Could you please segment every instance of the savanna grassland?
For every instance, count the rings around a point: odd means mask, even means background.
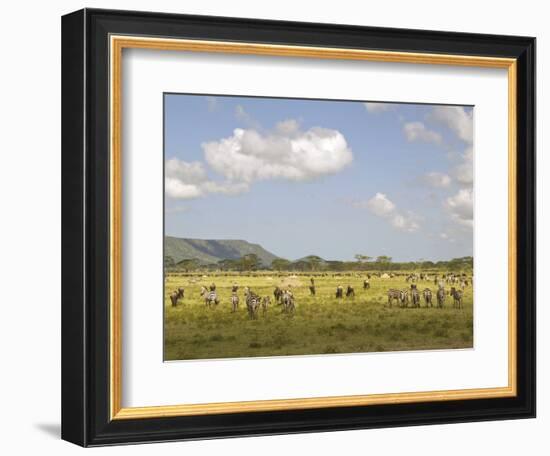
[[[309,296],[309,275],[280,274],[268,272],[249,275],[206,274],[171,274],[166,277],[164,306],[165,314],[165,360],[176,360],[347,353],[466,348],[473,347],[473,307],[472,286],[465,287],[462,310],[454,309],[452,297],[447,294],[444,309],[436,308],[436,287],[432,281],[418,281],[418,289],[431,288],[435,307],[426,307],[422,297],[420,308],[400,308],[396,303],[390,309],[387,303],[387,289],[392,288],[405,289],[409,287],[404,273],[389,280],[373,276],[370,280],[371,289],[363,290],[363,275],[332,276],[315,276],[316,296]],[[271,297],[271,305],[265,314],[260,310],[257,319],[251,319],[247,313],[244,294],[244,286],[248,286],[258,295]],[[294,314],[283,313],[282,308],[273,301],[274,286],[290,286],[295,296],[296,309]],[[220,302],[217,307],[207,309],[200,295],[200,285],[206,286],[215,283]],[[345,287],[349,284],[355,288],[355,298],[335,299],[335,289],[339,284]],[[230,300],[232,283],[239,284],[239,309],[232,314]],[[185,288],[185,296],[174,308],[168,295],[179,287]],[[450,291],[450,285],[445,285],[446,292]]]

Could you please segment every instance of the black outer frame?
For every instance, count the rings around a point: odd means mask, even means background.
[[[82,446],[325,431],[535,417],[535,59],[535,38],[489,35],[214,17],[89,9],[84,9],[62,17],[62,438]],[[518,58],[517,123],[517,255],[517,351],[518,395],[513,398],[487,399],[325,408],[318,409],[109,421],[109,57],[108,38],[109,34],[119,34],[295,45]]]

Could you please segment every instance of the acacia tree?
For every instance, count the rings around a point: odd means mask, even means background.
[[[315,255],[311,255],[304,258],[302,259],[308,264],[310,271],[314,271],[318,269],[323,260],[321,257]]]
[[[199,267],[200,263],[198,259],[194,258],[190,258],[192,259],[184,259],[180,261],[176,264],[176,267],[180,269],[184,269],[186,273],[187,272],[190,271],[195,270]]]
[[[258,269],[261,265],[261,262],[258,256],[258,255],[252,253],[242,256],[239,261],[241,266],[242,271],[247,270],[249,271]]]
[[[364,263],[369,262],[372,258],[372,257],[367,255],[361,254],[357,254],[353,257],[360,263]]]
[[[291,263],[289,260],[282,258],[277,258],[272,261],[271,265],[272,269],[279,271],[288,270]]]

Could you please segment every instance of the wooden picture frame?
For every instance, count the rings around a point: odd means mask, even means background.
[[[62,439],[84,446],[238,436],[276,434],[535,417],[535,38],[410,30],[151,13],[84,9],[64,16],[62,22],[62,210]],[[509,105],[509,232],[509,348],[509,381],[507,387],[462,390],[242,402],[126,408],[121,406],[121,234],[121,50],[129,48],[172,50],[296,57],[502,68],[508,71]]]

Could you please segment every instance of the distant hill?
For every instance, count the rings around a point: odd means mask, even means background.
[[[180,238],[165,236],[165,257],[172,257],[176,263],[184,259],[197,259],[203,264],[211,264],[223,259],[237,259],[247,254],[256,254],[264,266],[270,266],[272,261],[278,257],[257,244],[253,244],[243,240],[208,240]]]

